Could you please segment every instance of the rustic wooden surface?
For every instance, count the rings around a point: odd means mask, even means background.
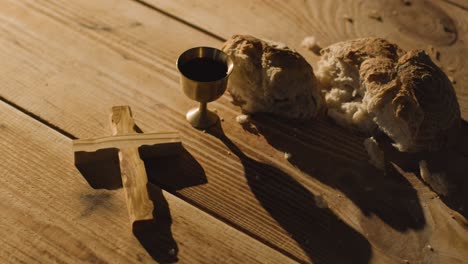
[[[209,258],[212,262],[245,263],[255,262],[266,263],[294,263],[292,260],[264,245],[258,241],[203,212],[171,194],[154,187],[154,191],[158,194],[155,212],[159,218],[157,224],[148,234],[151,238],[136,239],[128,229],[128,217],[123,190],[98,190],[90,188],[73,164],[71,140],[0,101],[0,111],[3,117],[0,123],[2,158],[0,165],[1,184],[0,195],[0,244],[0,258],[2,263],[150,263],[154,261],[150,254],[163,263],[178,258],[182,263],[203,262]]]
[[[220,46],[224,39],[235,33],[247,33],[284,42],[296,48],[314,65],[318,58],[298,45],[305,36],[315,35],[323,46],[345,39],[374,35],[385,37],[402,45],[405,49],[424,48],[439,56],[439,64],[453,77],[464,119],[468,117],[468,94],[466,61],[468,26],[463,1],[412,1],[409,6],[396,1],[289,1],[287,6],[284,1],[130,1],[2,0],[0,12],[0,50],[2,58],[0,97],[9,107],[2,103],[0,121],[2,152],[0,196],[2,240],[6,246],[1,249],[0,258],[13,262],[31,262],[33,258],[43,262],[118,261],[135,262],[177,257],[182,262],[283,262],[290,261],[328,263],[461,263],[468,259],[468,234],[465,209],[442,201],[414,175],[392,167],[385,176],[369,167],[361,137],[339,128],[325,120],[287,125],[283,120],[262,116],[255,119],[256,131],[248,131],[234,121],[240,110],[229,103],[228,95],[211,104],[223,118],[222,127],[203,132],[192,129],[184,119],[184,113],[197,103],[184,97],[178,86],[178,74],[174,63],[180,53],[193,46]],[[132,107],[136,121],[143,131],[179,130],[187,152],[177,174],[153,164],[151,180],[169,192],[160,192],[169,205],[155,240],[125,233],[127,217],[122,190],[93,190],[72,165],[70,139],[108,135],[108,108],[126,103]],[[382,21],[377,21],[367,15],[374,10],[382,13]],[[292,153],[292,160],[284,160],[284,152]],[[459,157],[459,164],[467,164],[463,157]],[[179,251],[171,251],[177,245]]]

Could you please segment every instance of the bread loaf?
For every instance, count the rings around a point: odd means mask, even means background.
[[[300,118],[304,119],[315,117],[321,110],[323,106],[323,99],[317,87],[317,82],[311,66],[300,54],[283,44],[259,39],[245,35],[235,35],[222,45],[222,50],[231,56],[235,66],[228,82],[228,91],[231,95],[235,104],[240,106],[244,113],[266,112],[289,118]]]
[[[444,73],[435,65],[424,51],[416,50],[406,52],[394,44],[380,38],[364,38],[334,44],[321,50],[322,57],[318,64],[317,77],[323,90],[328,108],[328,115],[341,125],[353,127],[369,134],[375,129],[379,129],[394,141],[394,146],[400,151],[408,152],[435,151],[454,143],[461,120],[460,111],[453,86]]]

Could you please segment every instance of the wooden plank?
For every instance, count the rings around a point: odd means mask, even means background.
[[[299,46],[305,37],[312,35],[316,37],[322,47],[336,42],[355,38],[373,36],[383,37],[398,44],[405,49],[425,49],[450,77],[456,82],[454,85],[456,89],[464,119],[468,121],[468,70],[466,56],[461,54],[468,54],[468,29],[467,10],[448,2],[419,0],[403,1],[388,0],[382,1],[365,0],[361,1],[319,0],[270,1],[232,0],[225,1],[221,4],[214,4],[210,1],[196,0],[165,1],[161,0],[141,0],[147,3],[217,35],[226,38],[236,34],[251,34],[255,36],[281,41],[295,48],[309,60],[314,67],[318,57]],[[376,15],[381,20],[375,19]]]
[[[196,105],[179,92],[174,61],[185,48],[201,45],[220,46],[218,41],[148,9],[131,2],[96,1],[64,2],[66,1],[5,1],[0,12],[4,24],[0,47],[8,64],[3,65],[5,76],[10,76],[0,88],[0,95],[78,137],[102,136],[107,134],[105,111],[112,105],[129,104],[135,109],[135,118],[145,132],[161,127],[180,130],[186,148],[202,166],[209,184],[178,190],[177,195],[296,259],[305,262],[363,262],[394,263],[406,259],[418,261],[424,258],[447,260],[461,259],[465,256],[466,232],[458,222],[448,219],[447,224],[439,229],[431,219],[436,218],[446,221],[450,210],[413,176],[399,177],[395,180],[386,179],[369,167],[361,138],[323,121],[301,124],[286,125],[279,120],[268,118],[259,121],[260,135],[250,134],[234,121],[240,110],[228,103],[227,95],[212,105],[224,119],[223,125],[226,135],[238,148],[221,136],[222,141],[192,128],[183,117],[189,105]],[[442,244],[435,253],[421,250],[432,241]],[[157,183],[174,191],[186,186],[160,181]],[[295,159],[288,161],[283,157],[286,150],[293,153]],[[444,235],[445,230],[458,230],[451,238]],[[368,186],[370,191],[364,192],[357,186]],[[186,171],[185,180],[194,176]],[[20,70],[28,74],[12,75]],[[445,246],[455,244],[452,248]]]
[[[1,141],[0,188],[0,260],[9,263],[30,263],[34,262],[47,263],[137,263],[151,263],[152,259],[127,228],[128,221],[123,190],[95,190],[90,188],[75,168],[71,156],[71,143],[68,139],[4,103],[0,103],[0,110],[2,117],[0,124]],[[159,194],[156,212],[157,225],[154,231],[144,230],[155,239],[145,246],[156,256],[156,260],[164,262],[178,258],[181,262],[272,263],[294,263],[289,258],[199,210],[167,192],[154,188]]]

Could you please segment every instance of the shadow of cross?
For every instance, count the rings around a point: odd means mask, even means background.
[[[143,160],[179,154],[183,148],[178,132],[141,133],[140,129],[136,126],[129,106],[114,106],[112,110],[112,136],[98,138],[73,140],[73,150],[75,154],[75,165],[80,171],[93,188],[115,189],[122,185],[125,193],[132,231],[146,249],[148,245],[144,244],[149,240],[141,236],[151,234],[153,230],[161,231],[161,225],[167,226],[169,230],[171,222],[169,209],[160,189],[149,183]],[[177,247],[171,235],[168,241],[172,248]],[[117,162],[121,170],[114,168]],[[121,180],[115,177],[120,173]]]

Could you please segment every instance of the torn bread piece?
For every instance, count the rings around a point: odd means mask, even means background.
[[[271,41],[263,40],[247,35],[235,35],[225,42],[221,49],[232,58],[235,66],[228,82],[228,90],[232,97],[235,104],[240,106],[244,113],[253,113],[260,112],[271,113],[282,117],[304,119],[316,117],[323,109],[323,99],[317,86],[317,82],[311,66],[300,54],[283,44]]]
[[[321,50],[322,56],[316,74],[322,88],[328,108],[328,115],[340,125],[357,129],[369,135],[376,129],[383,131],[393,142],[394,147],[403,152],[437,151],[455,142],[461,120],[460,111],[454,88],[442,70],[435,65],[424,51],[416,50],[406,52],[394,44],[380,38],[364,38],[334,44]]]

